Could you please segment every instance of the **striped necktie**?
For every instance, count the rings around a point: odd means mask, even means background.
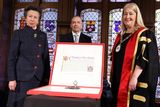
[[[79,42],[79,38],[77,34],[75,35],[74,36],[74,42],[77,43]]]

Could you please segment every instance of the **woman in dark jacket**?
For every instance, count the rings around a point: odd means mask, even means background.
[[[25,15],[26,22],[26,26],[22,29],[14,31],[13,36],[10,47],[8,59],[8,82],[9,80],[8,86],[10,91],[9,92],[7,107],[23,107],[24,100],[26,96],[26,92],[30,89],[40,86],[40,84],[44,78],[44,77],[49,78],[50,67],[49,60],[48,46],[47,35],[43,32],[38,29],[38,26],[41,13],[39,9],[35,7],[30,6],[25,9],[24,17]]]

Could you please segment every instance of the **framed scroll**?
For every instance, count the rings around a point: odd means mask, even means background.
[[[42,94],[54,96],[78,97],[83,98],[87,97],[88,98],[92,98],[99,99],[101,96],[102,92],[102,88],[104,64],[104,44],[81,43],[56,43],[55,57],[53,61],[53,64],[51,72],[49,84],[46,86],[36,88],[28,91],[27,94],[34,94],[32,95]]]

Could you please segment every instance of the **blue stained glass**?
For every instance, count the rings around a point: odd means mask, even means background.
[[[50,61],[51,62],[50,65],[52,65],[52,60],[54,56],[54,52],[56,40],[57,29],[57,25],[58,11],[59,10],[51,8],[47,8],[43,10],[42,11],[42,15],[40,25],[41,30],[45,32],[46,32],[48,39],[48,46],[49,44],[48,48],[49,46]]]
[[[55,21],[53,20],[46,20],[45,23],[45,28],[47,32],[52,32],[55,28]]]
[[[34,2],[36,0],[17,0],[17,2]]]
[[[101,12],[100,10],[92,9],[86,9],[81,12],[81,16],[83,23],[83,30],[82,30],[84,34],[88,35],[88,36],[92,37],[92,42],[95,43],[100,43],[101,41]]]
[[[109,37],[108,41],[109,39],[108,44],[109,46],[113,46],[113,44],[115,40],[116,36],[119,31],[119,26],[121,22],[122,14],[122,9],[113,9],[115,10],[111,10],[109,14],[109,32],[107,33],[109,33],[108,37]]]
[[[121,23],[121,21],[114,21],[114,24],[115,28],[114,26],[114,31],[118,33],[120,31],[120,27],[119,27]]]
[[[107,63],[108,61],[107,68],[107,79],[110,79],[111,63],[112,63],[110,59],[111,59],[111,53],[114,42],[118,32],[120,32],[120,27],[122,15],[122,10],[124,9],[114,9],[110,11],[109,14],[109,23],[108,38],[108,59]]]

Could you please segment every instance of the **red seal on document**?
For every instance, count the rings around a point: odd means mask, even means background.
[[[63,60],[66,61],[69,59],[68,56],[63,56]]]

